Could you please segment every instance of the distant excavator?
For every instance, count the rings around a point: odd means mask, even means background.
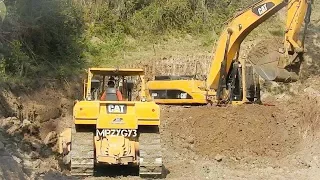
[[[218,42],[207,79],[203,81],[192,78],[186,78],[187,76],[180,77],[160,76],[156,76],[154,80],[147,83],[149,97],[159,104],[211,104],[215,103],[220,104],[236,104],[260,102],[260,87],[258,75],[267,81],[286,82],[292,82],[297,81],[299,77],[300,67],[303,60],[303,55],[305,51],[304,44],[307,28],[310,21],[312,0],[262,0],[255,3],[236,15],[230,22],[226,28],[222,33]],[[260,57],[251,60],[251,64],[246,64],[246,62],[238,59],[241,42],[249,35],[251,31],[264,22],[284,7],[287,7],[287,15],[285,35],[283,47],[279,50],[266,54],[260,54]],[[304,22],[305,23],[301,40],[299,40],[300,30]]]

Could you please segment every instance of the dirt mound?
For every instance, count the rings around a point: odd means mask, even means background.
[[[207,156],[213,158],[218,154],[222,154],[241,159],[249,155],[255,156],[282,157],[294,150],[293,146],[300,141],[297,135],[298,128],[293,125],[288,128],[288,124],[294,124],[291,119],[282,114],[280,108],[269,106],[248,105],[244,106],[222,108],[214,107],[196,107],[188,109],[173,110],[169,109],[166,113],[169,113],[168,118],[168,127],[174,137],[181,140],[183,146],[189,141],[191,144],[190,148],[198,154],[203,156]]]

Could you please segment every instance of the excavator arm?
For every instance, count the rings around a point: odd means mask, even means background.
[[[286,28],[284,45],[285,51],[286,52],[290,54],[296,53],[300,53],[304,52],[304,42],[307,28],[310,21],[311,11],[311,0],[295,0],[289,2],[287,16]],[[302,26],[302,25],[303,20],[305,24],[301,42],[298,38],[299,38],[299,33]]]
[[[218,90],[222,84],[226,82],[227,75],[230,69],[231,65],[237,54],[240,48],[240,45],[250,32],[284,7],[288,5],[287,28],[285,38],[285,47],[287,52],[293,51],[293,49],[299,52],[303,51],[301,44],[297,38],[303,22],[303,18],[306,14],[307,8],[311,3],[307,0],[262,0],[249,7],[233,18],[227,27],[222,33],[218,42],[212,62],[206,83],[207,88],[213,90]],[[291,63],[281,63],[286,65],[278,67],[279,63],[278,64],[279,59],[275,60],[270,60],[270,62],[276,62],[276,68],[269,66],[262,66],[262,64],[256,64],[255,69],[258,74],[265,79],[269,80],[282,81],[285,79],[296,79],[297,75],[293,72],[288,71],[283,67]]]

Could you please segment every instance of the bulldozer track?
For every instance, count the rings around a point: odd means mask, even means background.
[[[94,172],[94,143],[93,145],[94,139],[94,134],[91,132],[76,132],[74,128],[72,132],[71,155],[71,175],[76,176],[92,176]]]
[[[139,175],[142,177],[154,177],[152,178],[161,177],[162,175],[162,157],[161,148],[160,137],[159,128],[157,127],[149,127],[149,128],[141,130],[139,134],[139,147],[140,151],[139,162],[140,162],[139,167]]]

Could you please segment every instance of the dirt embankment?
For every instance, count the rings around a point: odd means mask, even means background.
[[[55,171],[61,171],[56,156],[56,146],[57,135],[64,127],[70,125],[71,121],[71,114],[73,103],[73,99],[76,99],[77,94],[79,87],[75,85],[71,86],[67,84],[51,83],[47,83],[31,89],[15,85],[3,84],[1,88],[0,97],[0,159],[0,179],[34,179],[38,176],[52,170]]]

